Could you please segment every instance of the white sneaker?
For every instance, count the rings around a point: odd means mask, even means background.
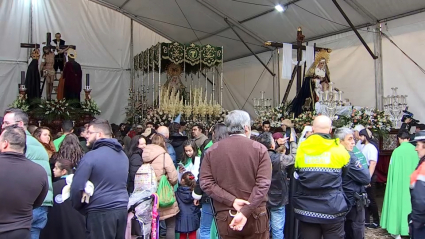
[[[402,239],[400,235],[395,235],[391,234],[392,237],[396,239]]]

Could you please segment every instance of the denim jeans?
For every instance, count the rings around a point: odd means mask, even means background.
[[[46,226],[47,221],[48,207],[44,206],[32,210],[34,211],[33,212],[33,217],[31,229],[31,239],[39,239],[40,233],[42,229]]]
[[[270,208],[270,216],[271,214],[270,220],[270,224],[272,239],[283,239],[284,237],[285,216],[285,206],[281,206],[283,207],[274,208]]]
[[[200,239],[210,239],[210,235],[211,227],[213,220],[213,215],[211,205],[212,207],[211,203],[206,203],[202,204],[200,223]]]

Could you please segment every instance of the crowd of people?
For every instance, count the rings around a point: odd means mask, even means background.
[[[383,210],[381,219],[375,199],[376,166],[379,149],[371,131],[363,127],[333,129],[331,120],[325,116],[317,116],[311,126],[306,126],[302,133],[297,135],[290,120],[281,119],[281,127],[272,128],[267,120],[257,129],[251,128],[251,119],[247,112],[234,110],[227,115],[224,122],[207,129],[196,123],[187,134],[185,123],[178,120],[167,126],[157,126],[150,121],[144,125],[112,124],[103,119],[96,119],[83,127],[75,128],[71,120],[63,120],[61,132],[54,136],[49,128],[28,125],[28,115],[20,109],[5,110],[0,138],[0,177],[4,182],[0,187],[3,192],[0,202],[4,209],[0,211],[0,238],[46,239],[57,238],[129,239],[129,198],[140,189],[140,169],[148,165],[159,184],[164,179],[173,188],[171,198],[175,198],[166,206],[159,204],[160,235],[168,239],[182,238],[186,239],[235,238],[285,238],[285,225],[290,225],[289,214],[294,213],[300,238],[307,239],[349,238],[364,239],[365,227],[374,228],[381,226],[396,237],[412,234],[412,238],[425,238],[425,164],[425,131],[418,131],[412,142],[406,129],[398,133],[399,146],[394,152],[391,161]]]

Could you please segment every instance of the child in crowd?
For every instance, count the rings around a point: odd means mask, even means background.
[[[200,211],[199,207],[194,205],[193,201],[192,192],[196,185],[196,180],[194,174],[188,171],[183,174],[179,186],[176,192],[176,198],[180,211],[177,215],[176,221],[176,225],[175,230],[180,233],[180,239],[196,239],[196,232],[200,225]]]
[[[200,162],[200,158],[197,154],[198,150],[196,145],[194,141],[190,140],[188,140],[183,143],[183,149],[184,149],[182,158],[184,159],[178,164],[179,172],[178,178],[181,180],[183,173],[187,172],[188,171],[192,172],[195,177],[195,181],[197,179],[198,171],[199,173]]]
[[[45,227],[41,232],[40,239],[46,239],[57,238],[66,239],[85,238],[85,217],[73,208],[70,200],[62,201],[62,190],[66,185],[66,177],[71,174],[73,174],[73,169],[75,165],[70,160],[59,157],[56,162],[53,170],[54,176],[59,179],[53,183],[53,190],[54,202],[53,207],[49,208],[47,225]]]

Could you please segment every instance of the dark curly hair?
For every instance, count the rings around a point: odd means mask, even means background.
[[[66,159],[71,161],[74,168],[75,167],[76,167],[80,161],[84,154],[84,152],[81,146],[77,136],[73,134],[69,134],[67,135],[66,135],[61,145],[57,154],[57,160],[62,159]]]

